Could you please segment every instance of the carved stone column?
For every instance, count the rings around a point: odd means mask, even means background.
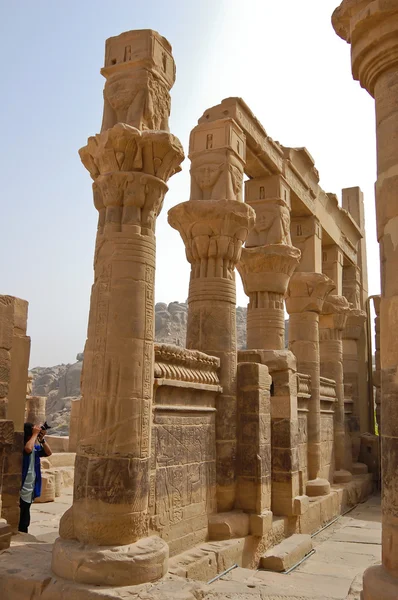
[[[351,385],[353,405],[353,411],[348,420],[348,428],[350,432],[352,449],[351,447],[353,466],[353,473],[362,472],[362,467],[357,465],[359,456],[360,444],[360,402],[361,398],[360,387],[359,345],[359,341],[363,333],[364,324],[366,320],[366,313],[362,310],[350,308],[347,312],[347,318],[345,327],[343,333],[343,361],[344,383]]]
[[[375,332],[375,364],[374,377],[373,382],[376,389],[375,397],[376,411],[376,419],[378,427],[379,435],[381,432],[381,426],[382,428],[381,419],[381,372],[380,349],[380,304],[381,300],[380,296],[374,297],[374,308],[376,315],[374,320]]]
[[[46,419],[46,405],[47,397],[35,396],[28,396],[26,399],[26,421],[35,424],[42,424]]]
[[[335,460],[334,483],[348,483],[352,478],[351,473],[345,469],[345,420],[344,399],[343,352],[342,334],[347,318],[346,314],[349,308],[348,302],[345,297],[329,295],[324,303],[319,322],[319,327],[321,376],[334,380],[336,384],[336,391],[337,403],[334,413],[334,452]]]
[[[398,597],[398,479],[397,475],[398,447],[398,294],[397,272],[398,256],[396,235],[398,223],[398,136],[398,3],[394,0],[344,0],[333,16],[333,24],[337,34],[351,44],[352,74],[375,99],[376,112],[377,160],[376,207],[378,238],[380,244],[381,266],[381,346],[382,434],[381,438],[383,491],[382,496],[382,520],[383,526],[382,543],[383,565],[369,568],[364,575],[363,600],[391,600]]]
[[[69,452],[76,452],[78,444],[79,439],[80,419],[80,414],[81,398],[72,401],[71,404],[70,420],[69,429]]]
[[[271,245],[255,248],[243,248],[241,259],[237,266],[242,279],[245,292],[249,297],[247,316],[247,349],[281,350],[285,348],[285,324],[284,301],[290,278],[299,261],[300,251],[293,247],[281,244],[279,245]]]
[[[191,133],[190,141],[191,175],[191,199],[172,208],[168,217],[170,225],[179,231],[185,245],[187,258],[191,265],[191,271],[188,302],[187,348],[199,350],[220,358],[220,383],[224,392],[217,397],[216,430],[217,480],[217,504],[218,512],[230,511],[234,506],[236,493],[236,456],[237,444],[236,433],[237,411],[236,380],[237,372],[235,267],[240,258],[242,245],[254,223],[254,211],[247,205],[240,201],[245,151],[245,139],[243,133],[233,120],[226,119],[197,126]]]
[[[87,340],[84,353],[79,439],[76,458],[73,506],[63,517],[60,524],[60,536],[54,546],[52,568],[58,576],[84,583],[118,586],[131,585],[158,579],[167,571],[168,545],[156,536],[148,537],[148,510],[154,358],[155,223],[167,191],[166,182],[178,169],[183,159],[183,150],[177,138],[164,131],[141,131],[125,123],[118,123],[111,128],[89,139],[87,146],[80,150],[80,155],[93,180],[94,203],[99,213],[98,229],[94,261],[94,284],[92,288]],[[149,50],[153,32],[147,31]],[[143,50],[138,44],[137,53]]]
[[[309,480],[306,486],[306,495],[311,496],[324,495],[330,493],[330,484],[327,480],[320,477],[321,467],[321,432],[320,409],[320,366],[319,343],[319,315],[322,310],[324,299],[334,287],[333,282],[325,275],[318,273],[296,273],[291,277],[286,303],[286,307],[290,317],[289,322],[289,348],[297,358],[297,369],[299,373],[311,375],[311,398],[309,402],[308,425],[308,474]]]

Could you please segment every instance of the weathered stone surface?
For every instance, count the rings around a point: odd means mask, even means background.
[[[294,534],[276,546],[266,552],[266,554],[262,556],[260,561],[261,567],[268,570],[280,572],[288,570],[297,563],[312,550],[312,541],[310,535],[300,534]]]
[[[73,541],[59,538],[55,543],[51,569],[60,577],[81,583],[112,586],[135,585],[158,580],[167,573],[168,565],[168,547],[166,543],[156,536],[144,538],[133,544],[125,546],[103,547],[92,547],[84,545],[77,546]]]

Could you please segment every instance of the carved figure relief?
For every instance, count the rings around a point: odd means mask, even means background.
[[[273,203],[260,206],[256,205],[256,223],[252,231],[250,232],[247,245],[248,247],[275,244],[279,244],[292,245],[290,233],[290,213],[288,208],[282,205]]]
[[[226,153],[213,153],[215,154],[203,157],[206,161],[200,160],[193,160],[191,168],[191,200],[218,200],[222,199],[242,201],[243,171],[242,164],[234,157]],[[212,144],[212,141],[207,140],[207,144]]]
[[[168,121],[170,114],[170,95],[166,85],[151,73],[145,70],[134,70],[134,77],[130,71],[117,72],[107,80],[104,90],[104,112],[101,132],[113,127],[116,123],[125,123],[141,130],[160,130],[169,131]]]

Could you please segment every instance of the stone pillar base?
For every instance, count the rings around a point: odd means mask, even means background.
[[[329,481],[322,478],[318,478],[313,480],[308,481],[306,485],[306,495],[310,497],[322,496],[329,494],[331,490]]]
[[[367,465],[363,463],[357,462],[352,465],[352,471],[354,475],[358,475],[367,474],[369,470]]]
[[[349,471],[342,469],[334,472],[333,477],[334,483],[338,484],[343,483],[347,483],[351,481],[352,479],[352,475]]]
[[[156,581],[166,575],[168,568],[169,549],[167,543],[156,535],[151,537],[144,538],[132,544],[121,546],[100,546],[86,545],[75,540],[57,539],[54,544],[52,556],[52,570],[59,577],[81,583],[117,587],[143,584]]]
[[[240,510],[226,512],[216,513],[209,516],[208,529],[209,540],[214,541],[220,541],[235,538],[241,538],[249,535],[250,527],[250,519],[249,515]]]
[[[398,578],[394,578],[386,571],[382,565],[369,567],[364,573],[363,578],[363,591],[361,596],[361,600],[397,600],[398,596]]]

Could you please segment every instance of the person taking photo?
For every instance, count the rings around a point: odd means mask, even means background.
[[[31,505],[35,498],[40,497],[41,493],[41,474],[40,457],[49,456],[53,453],[45,438],[46,428],[40,424],[24,423],[24,444],[22,468],[22,483],[20,491],[20,518],[18,530],[27,534],[30,523],[30,511]]]

